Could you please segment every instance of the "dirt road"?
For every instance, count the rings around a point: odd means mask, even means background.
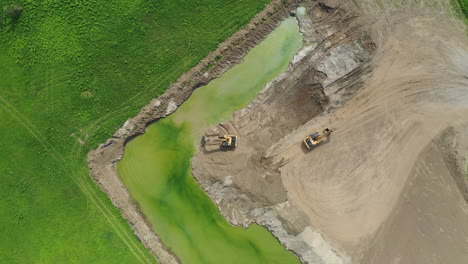
[[[431,143],[448,127],[468,122],[468,42],[462,26],[451,19],[444,1],[407,1],[397,4],[384,1],[381,6],[363,2],[358,9],[344,5],[337,1],[325,1],[327,6],[310,4],[301,29],[305,31],[305,39],[313,43],[316,37],[320,45],[312,45],[306,56],[291,68],[284,79],[273,84],[246,109],[240,112],[229,122],[218,127],[214,132],[227,132],[239,134],[242,144],[235,152],[200,152],[194,159],[194,174],[230,221],[238,224],[256,221],[269,227],[279,239],[298,254],[305,263],[464,263],[468,255],[468,206],[463,200],[463,179],[457,185],[453,167],[466,161],[468,153],[457,153],[461,161],[446,165],[448,156]],[[337,128],[330,141],[309,152],[300,145],[304,136],[326,127]],[[274,211],[272,218],[263,221],[258,209]],[[364,32],[368,34],[376,45],[375,52],[366,45]],[[466,138],[467,130],[461,130],[457,136]],[[294,238],[295,243],[306,243],[296,247],[288,242]],[[271,224],[277,219],[281,222],[280,228]],[[366,62],[365,50],[372,58]],[[466,167],[454,169],[466,173]],[[312,250],[304,250],[305,244],[309,245]],[[320,51],[322,43],[327,48]]]

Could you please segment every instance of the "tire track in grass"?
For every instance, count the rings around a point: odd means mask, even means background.
[[[178,70],[176,69],[171,72],[175,72],[174,74],[170,74],[165,76],[162,76],[145,87],[148,88],[154,85],[154,88],[150,88],[147,92],[142,91],[138,93],[110,111],[100,117],[94,121],[89,125],[81,128],[83,134],[87,134],[89,136],[93,135],[96,131],[104,125],[113,120],[121,116],[125,115],[130,108],[130,104],[131,104],[135,101],[142,101],[147,98],[160,87],[154,84],[159,82],[163,82],[167,79],[172,79],[174,75],[178,74]],[[155,96],[150,98],[156,98]],[[148,102],[152,99],[148,99]]]
[[[66,162],[65,158],[52,146],[32,123],[31,121],[20,112],[11,104],[7,100],[0,96],[0,106],[20,123],[43,147],[58,163],[62,168],[65,171],[70,173],[72,179],[87,197],[104,216],[121,240],[130,250],[140,263],[151,263],[150,259],[146,256],[131,238],[123,227],[119,226],[120,223],[118,221],[106,205],[102,202],[94,191],[93,187],[88,184],[78,175],[72,172],[71,168],[65,166]]]
[[[140,262],[144,263],[138,254],[134,250],[132,246],[136,247],[140,254],[144,256],[144,257],[148,263],[152,262],[145,256],[134,242],[130,245],[127,241],[133,241],[128,236],[125,231],[115,225],[115,223],[111,220],[117,221],[117,219],[112,219],[107,215],[112,213],[110,211],[99,199],[96,193],[92,192],[92,186],[87,185],[81,178],[73,173],[71,169],[63,165],[66,161],[51,144],[44,139],[42,134],[35,127],[28,118],[23,115],[12,105],[2,97],[0,95],[0,101],[3,101],[2,108],[6,110],[13,117],[20,122],[22,126],[28,130],[28,131],[45,149],[58,163],[64,171],[68,171],[72,175],[72,179],[89,199],[99,210],[109,222],[119,237]],[[107,214],[106,214],[101,207],[105,207]],[[29,127],[26,123],[25,122],[29,123]],[[95,201],[99,201],[99,204]]]

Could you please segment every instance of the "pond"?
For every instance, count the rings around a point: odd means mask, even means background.
[[[118,174],[156,233],[167,247],[171,249],[184,263],[194,264],[221,263],[299,263],[298,257],[284,249],[274,236],[261,226],[253,225],[246,229],[231,226],[220,214],[216,206],[200,187],[191,174],[190,159],[194,154],[204,132],[210,127],[231,118],[233,113],[247,105],[267,83],[286,70],[289,62],[298,51],[302,44],[302,39],[296,19],[288,18],[263,41],[249,52],[243,61],[209,84],[196,90],[188,100],[173,114],[149,126],[145,134],[136,138],[127,144],[122,160],[117,165]]]

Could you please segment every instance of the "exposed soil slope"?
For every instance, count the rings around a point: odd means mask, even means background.
[[[245,224],[255,221],[268,227],[288,247],[295,251],[305,263],[344,263],[348,262],[389,263],[456,263],[467,257],[466,221],[468,209],[462,198],[466,191],[465,182],[459,177],[467,170],[461,166],[465,154],[458,152],[458,161],[452,161],[451,151],[439,151],[428,144],[449,127],[468,121],[468,43],[462,27],[449,17],[444,1],[407,1],[396,4],[383,1],[381,6],[363,2],[359,7],[347,1],[323,1],[327,4],[306,1],[308,14],[300,19],[306,45],[287,73],[276,80],[248,107],[234,115],[232,120],[213,129],[210,133],[230,133],[239,135],[242,143],[235,151],[227,152],[201,150],[193,159],[194,174],[230,221],[235,224]],[[304,136],[326,127],[338,128],[329,141],[308,153],[300,144]],[[421,217],[438,213],[438,217],[426,217],[426,227],[417,228]],[[454,149],[460,147],[445,136],[445,147]],[[404,239],[409,243],[386,249]],[[466,138],[464,130],[459,130],[458,136]],[[440,194],[420,198],[428,193]],[[455,247],[442,242],[450,240]],[[364,32],[371,36],[371,43]]]
[[[466,239],[468,235],[468,210],[465,201],[451,175],[451,165],[446,163],[437,145],[431,142],[425,149],[418,159],[410,174],[395,210],[390,216],[372,241],[370,249],[366,253],[362,263],[463,263],[468,259],[468,251],[466,247]]]

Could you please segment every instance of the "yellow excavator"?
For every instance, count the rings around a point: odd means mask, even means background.
[[[203,139],[206,145],[208,142],[215,143],[219,143],[219,147],[222,148],[234,148],[237,146],[238,142],[238,136],[234,135],[225,135],[216,137],[210,136],[204,136]]]
[[[335,129],[331,129],[327,128],[326,129],[325,128],[321,134],[317,133],[319,132],[315,132],[305,138],[304,138],[303,142],[307,149],[311,149],[321,143],[327,140],[329,136]]]

